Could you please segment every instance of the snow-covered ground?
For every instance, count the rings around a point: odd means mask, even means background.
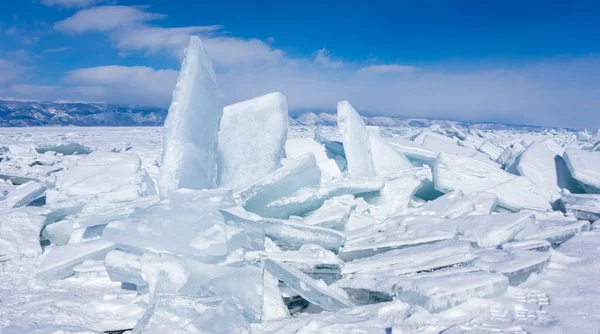
[[[389,146],[412,166],[403,166],[388,153],[371,155],[373,166],[397,165],[396,170],[372,169],[374,180],[348,179],[346,158],[336,152],[336,144],[345,147],[347,138],[339,135],[335,127],[290,127],[283,164],[290,171],[276,182],[283,183],[300,169],[321,172],[315,181],[306,173],[292,189],[269,190],[260,184],[237,193],[186,194],[176,217],[167,217],[170,208],[161,207],[155,188],[162,151],[162,128],[0,128],[0,262],[0,333],[51,332],[52,327],[96,331],[123,330],[145,325],[148,333],[156,331],[158,321],[174,331],[173,323],[187,324],[180,332],[199,333],[202,310],[212,306],[227,315],[233,328],[217,322],[212,332],[301,333],[385,333],[388,327],[395,333],[480,332],[501,333],[595,333],[600,327],[600,291],[596,288],[600,266],[600,233],[592,223],[600,214],[600,195],[577,195],[593,188],[600,166],[586,163],[597,157],[596,139],[567,132],[524,132],[429,128],[380,128],[382,141],[370,141],[373,153]],[[267,237],[262,245],[245,245],[233,256],[228,248],[219,251],[219,231],[200,233],[212,228],[202,222],[191,224],[195,217],[209,213],[192,211],[197,203],[212,199],[219,208],[246,204],[245,209],[262,214],[264,219],[239,207],[228,218],[262,222]],[[157,283],[151,264],[169,269],[168,288]],[[161,223],[165,221],[182,222],[190,238],[186,245],[174,245],[185,233]],[[256,297],[242,290],[256,288],[252,268],[261,271],[266,273]],[[233,276],[226,265],[247,270],[239,283],[222,278]],[[141,228],[131,229],[135,221],[162,231],[145,237]],[[157,289],[180,291],[170,299],[158,299]],[[306,153],[314,153],[315,162],[295,162]],[[211,291],[208,295],[228,298],[208,301],[202,286]],[[570,161],[567,165],[561,157],[570,146]],[[357,151],[347,157],[368,157],[368,153]],[[231,307],[240,307],[243,317],[237,318]],[[154,309],[154,317],[144,323],[150,309]],[[265,210],[262,196],[269,196]],[[568,169],[581,165],[575,174]]]

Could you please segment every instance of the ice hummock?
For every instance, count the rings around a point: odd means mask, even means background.
[[[288,196],[302,188],[319,185],[321,178],[321,171],[317,165],[315,155],[311,153],[307,153],[289,162],[284,166],[237,193],[240,199],[244,201],[244,206],[247,210],[261,215],[265,215],[268,204],[283,197]]]
[[[458,218],[454,220],[458,227],[459,235],[459,239],[467,240],[475,243],[480,247],[492,247],[500,245],[508,241],[512,241],[519,233],[528,227],[534,225],[536,220],[535,215],[531,213],[505,213],[501,214],[474,216],[469,216]]]
[[[38,182],[32,181],[18,186],[8,193],[7,196],[0,200],[0,210],[13,208],[17,208],[25,206],[29,204],[38,198],[42,196],[46,192],[47,188],[45,184]]]
[[[500,273],[507,277],[510,285],[517,285],[527,280],[532,273],[538,273],[542,272],[550,260],[551,255],[550,252],[523,250],[502,250],[494,249],[484,251],[478,254],[478,258],[472,262],[474,266],[487,271]]]
[[[40,234],[45,222],[45,218],[39,215],[22,211],[10,210],[12,211],[0,211],[0,255],[12,257],[36,257],[40,255],[42,250],[40,244]]]
[[[280,93],[271,93],[253,99],[226,106],[223,111],[218,136],[217,177],[217,185],[221,187],[230,188],[236,191],[243,189],[271,173],[280,167],[285,152],[284,148],[288,130],[288,110],[285,96]]]
[[[348,172],[352,178],[371,178],[375,177],[376,173],[375,167],[373,163],[373,157],[369,137],[369,133],[364,122],[360,116],[348,101],[340,101],[337,106],[338,128],[343,138],[343,144]]]
[[[500,274],[492,273],[468,267],[458,268],[451,268],[429,273],[422,273],[414,276],[403,278],[399,278],[394,287],[396,297],[400,300],[412,305],[422,306],[430,312],[435,313],[445,310],[451,307],[464,302],[471,298],[487,298],[500,296],[508,289],[508,281],[506,277]]]
[[[587,220],[593,222],[600,219],[600,194],[572,194],[567,191],[563,191],[562,196],[559,202],[563,210],[572,215],[578,219]]]
[[[202,42],[198,37],[192,36],[186,50],[177,84],[173,92],[173,97],[163,129],[163,148],[162,159],[158,181],[158,187],[162,197],[167,196],[169,190],[181,188],[199,189],[214,188],[216,179],[217,146],[219,125],[223,113],[222,96],[212,64],[205,51]]]
[[[140,197],[149,196],[155,194],[155,186],[145,169],[141,168],[141,160],[137,155],[130,153],[116,153],[97,150],[77,161],[73,168],[57,173],[57,178],[55,188],[46,192],[47,203],[54,207],[71,207],[102,203],[121,203],[135,200]]]
[[[563,157],[570,171],[572,176],[587,193],[591,193],[600,194],[600,172],[598,168],[600,164],[600,152],[587,152],[573,147],[569,147],[564,152]]]
[[[547,189],[551,192],[551,202],[556,201],[560,196],[561,189],[565,188],[571,191],[577,191],[579,188],[575,182],[571,177],[571,175],[563,158],[552,150],[544,143],[538,142],[534,142],[523,151],[516,161],[516,168],[519,174],[528,178],[539,187]]]
[[[261,210],[260,214],[266,217],[279,218],[288,218],[293,215],[296,216],[303,216],[321,207],[328,199],[339,196],[348,195],[360,195],[372,193],[380,191],[384,186],[384,182],[377,179],[344,179],[321,185],[317,187],[305,187],[287,196],[275,200],[269,203]]]

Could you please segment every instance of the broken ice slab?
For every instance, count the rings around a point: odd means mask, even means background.
[[[183,207],[192,209],[197,208],[200,212],[204,211],[203,207],[198,207],[198,203],[211,207],[218,208],[233,207],[237,204],[230,189],[223,188],[195,190],[191,189],[181,188],[179,189],[169,191],[168,198],[171,204],[175,207]]]
[[[513,240],[518,233],[535,224],[536,220],[535,215],[531,213],[505,213],[501,214],[474,216],[470,216],[458,218],[453,220],[457,225],[459,233],[459,239],[466,240],[476,243],[481,248],[497,246],[505,242]]]
[[[384,186],[384,181],[375,179],[367,180],[352,180],[347,179],[336,181],[316,187],[310,187],[301,189],[288,196],[280,198],[269,203],[258,213],[263,217],[278,218],[288,218],[293,215],[298,216],[302,216],[321,207],[327,199],[334,197],[345,195],[358,195],[372,193],[381,190]]]
[[[90,203],[84,206],[79,214],[73,220],[73,228],[83,228],[96,225],[105,224],[111,221],[116,220],[124,219],[133,213],[136,208],[145,208],[160,201],[158,196],[148,196],[146,197],[142,197],[130,202],[120,203],[113,203],[109,204],[103,203],[98,204]]]
[[[274,219],[263,219],[265,235],[275,242],[275,244],[285,250],[298,250],[305,244],[314,244],[337,253],[344,244],[345,240],[345,235],[341,232],[332,229],[315,226],[309,226],[302,223],[296,223],[289,221]]]
[[[69,238],[69,243],[78,243],[85,242],[93,240],[100,239],[103,237],[103,233],[107,225],[106,223],[101,225],[96,225],[84,228],[74,229],[71,234]]]
[[[383,274],[379,273],[375,274],[371,273],[362,273],[360,272],[348,275],[343,275],[341,279],[333,284],[333,286],[343,289],[347,293],[350,300],[357,305],[371,304],[391,301],[395,299],[394,286],[400,277],[392,274]]]
[[[47,204],[57,205],[61,202],[67,202],[71,201],[84,203],[95,202],[120,202],[133,200],[139,197],[155,194],[154,183],[145,170],[140,169],[141,161],[137,155],[129,153],[117,153],[96,151],[77,161],[76,167],[57,173],[56,189],[47,192]]]
[[[341,262],[334,253],[319,246],[310,244],[305,244],[297,251],[290,251],[274,252],[262,251],[246,252],[245,259],[249,261],[268,258],[272,260],[290,265],[300,270],[315,280],[321,279],[327,283],[330,284],[340,278]]]
[[[485,192],[474,192],[464,195],[460,190],[448,193],[431,201],[427,202],[416,208],[405,211],[415,214],[430,215],[434,215],[450,219],[456,218],[467,215],[488,215],[496,208],[498,197],[493,194]]]
[[[94,150],[86,146],[76,142],[65,142],[67,143],[52,144],[48,144],[37,146],[35,149],[38,153],[43,154],[47,152],[54,152],[59,153],[65,155],[85,155],[90,153]]]
[[[510,250],[508,251],[496,249],[481,251],[477,259],[473,261],[473,265],[483,270],[502,274],[508,278],[510,285],[517,285],[527,280],[532,273],[538,273],[542,272],[550,260],[551,254],[547,252],[524,250]]]
[[[560,204],[563,209],[566,212],[573,215],[578,219],[587,220],[593,222],[600,219],[600,194],[572,194],[563,190],[562,196],[560,200]]]
[[[552,210],[551,204],[552,193],[548,190],[537,186],[529,179],[526,177],[519,176],[489,188],[484,191],[497,195],[498,198],[497,205],[514,212],[518,212],[522,209],[528,209],[540,211],[548,211]]]
[[[342,274],[345,275],[360,272],[365,272],[395,275],[402,275],[410,273],[433,270],[458,264],[463,264],[477,258],[469,242],[465,241],[448,240],[434,243],[400,249],[396,249],[369,257],[358,259],[345,264],[342,269]]]
[[[104,232],[104,238],[116,243],[125,248],[130,247],[193,256],[209,259],[227,255],[227,236],[226,227],[222,215],[216,208],[209,205],[199,203],[195,208],[183,207],[175,207],[167,203],[159,203],[144,209],[137,209],[128,220],[109,223]]]
[[[4,199],[0,200],[0,210],[7,210],[13,208],[17,208],[25,206],[40,197],[44,194],[47,188],[45,184],[37,182],[29,182],[16,187],[11,190],[8,194]]]
[[[375,177],[376,173],[372,158],[372,151],[369,139],[369,135],[364,121],[348,101],[340,101],[337,106],[337,118],[338,130],[342,136],[348,173],[353,178],[371,178]]]
[[[343,138],[339,132],[334,127],[334,131],[327,130],[330,129],[323,126],[319,125],[315,129],[315,135],[314,140],[324,145],[326,149],[332,153],[341,157],[345,159],[345,154],[343,144]]]
[[[302,156],[289,162],[284,166],[263,178],[247,188],[236,194],[245,202],[244,207],[248,210],[263,215],[266,205],[271,202],[280,198],[287,196],[304,187],[309,187],[319,185],[321,178],[321,171],[318,166],[314,154],[310,153]]]
[[[145,287],[149,284],[142,278],[141,265],[141,256],[116,249],[118,250],[113,250],[107,253],[104,262],[105,267],[111,280],[115,282],[124,282],[133,284],[139,287]]]
[[[369,203],[369,207],[371,215],[379,219],[384,219],[390,216],[401,212],[408,207],[410,200],[423,185],[421,180],[410,173],[408,173],[401,175],[397,175],[394,179],[386,181],[384,187],[377,193],[367,194],[364,199]]]
[[[365,229],[358,230],[348,235],[346,242],[339,255],[344,261],[348,261],[360,258],[371,256],[394,249],[398,249],[436,242],[455,238],[457,234],[457,229],[456,224],[449,220],[437,217],[429,216],[412,216],[408,215],[390,217],[383,222],[369,227]]]
[[[284,150],[288,129],[288,109],[285,96],[279,92],[268,94],[249,100],[226,106],[223,111],[218,134],[217,177],[217,186],[228,188],[238,191],[245,188],[278,169],[281,164],[281,159],[286,155]]]
[[[438,191],[445,193],[457,190],[461,190],[465,194],[478,191],[482,191],[515,178],[515,175],[510,174],[500,169],[499,166],[490,161],[484,161],[471,157],[441,152],[438,156],[437,160],[432,170],[435,187]]]
[[[221,209],[220,211],[227,227],[227,247],[228,253],[241,248],[247,251],[254,250],[263,250],[265,241],[265,228],[260,216],[246,211],[240,207],[233,207],[231,208]]]
[[[73,221],[70,219],[65,219],[46,225],[42,231],[42,236],[48,239],[52,244],[57,245],[64,245],[68,242],[73,231]]]
[[[311,278],[299,270],[288,265],[268,259],[263,260],[265,269],[282,281],[308,301],[328,311],[336,311],[343,308],[355,306],[349,300],[330,288],[322,281],[317,281]]]
[[[547,240],[539,239],[529,239],[531,240],[518,241],[508,242],[501,245],[501,249],[508,250],[508,251],[513,250],[523,250],[540,251],[544,252],[548,251],[553,246]]]
[[[263,303],[263,269],[255,266],[250,265],[238,268],[234,268],[230,273],[215,278],[203,284],[202,284],[205,289],[218,296],[229,297],[233,297],[239,306],[243,311],[244,315],[249,322],[261,322]]]
[[[405,155],[413,164],[418,165],[422,165],[424,164],[432,166],[435,162],[438,154],[410,140],[398,137],[393,137],[384,139],[389,143],[399,152]]]
[[[8,255],[11,257],[18,257],[22,256],[31,257],[35,257],[39,256],[42,250],[40,244],[40,234],[45,222],[45,218],[41,216],[22,211],[13,210],[0,213],[0,254]]]
[[[472,148],[462,147],[464,146],[459,146],[456,140],[451,141],[440,139],[429,134],[423,138],[423,146],[438,154],[442,152],[449,154],[453,154],[471,157],[484,161],[489,159],[487,156],[479,152]]]
[[[546,240],[555,246],[563,243],[574,236],[590,229],[590,221],[579,221],[550,220],[541,220],[536,222],[536,224],[529,226],[515,236],[515,240],[542,239]]]
[[[413,168],[414,166],[404,155],[395,150],[393,146],[391,145],[381,137],[379,127],[368,127],[368,133],[371,150],[371,153],[376,174],[376,176],[381,177],[406,169]]]
[[[263,271],[264,276],[263,279],[263,290],[262,321],[264,322],[280,318],[284,318],[290,315],[289,311],[283,300],[283,296],[279,287],[279,280],[267,271]]]
[[[392,329],[398,327],[398,329],[403,328],[404,322],[407,318],[411,316],[412,310],[408,304],[397,301],[392,302],[371,305],[366,305],[349,308],[334,312],[323,312],[315,314],[310,314],[306,313],[296,316],[283,318],[259,324],[253,324],[252,329],[252,333],[257,334],[288,334],[311,333],[352,333],[356,334],[377,333],[385,334],[386,332],[401,333],[400,330]]]
[[[230,297],[208,297],[202,298],[172,295],[163,295],[156,298],[139,320],[131,333],[136,334],[192,333],[201,333],[212,334],[229,333],[250,334],[250,325],[243,315],[236,302]]]
[[[437,313],[445,310],[462,303],[471,298],[490,298],[499,296],[505,293],[508,287],[508,279],[503,275],[489,272],[467,267],[459,267],[445,269],[429,273],[422,273],[409,277],[400,277],[394,287],[395,294],[398,299],[411,305],[423,307],[432,313]]]
[[[574,147],[569,147],[564,152],[563,157],[571,173],[571,175],[587,193],[600,194],[600,169],[597,167],[600,166],[600,152],[591,152],[583,151]]]
[[[571,191],[578,191],[579,187],[572,178],[568,168],[563,158],[548,147],[546,143],[540,142],[532,142],[520,155],[516,161],[516,168],[519,174],[528,178],[539,187],[547,189],[551,192],[551,197],[550,201],[553,202],[559,198],[561,189],[565,188]]]
[[[481,144],[478,148],[479,151],[487,155],[491,160],[496,161],[497,161],[503,152],[502,148],[494,144],[495,143],[491,140],[487,140]]]
[[[78,278],[88,278],[86,279],[97,277],[107,277],[107,272],[104,265],[104,261],[100,260],[87,260],[82,263],[78,265],[73,268],[74,276]]]
[[[460,190],[448,193],[432,201],[427,202],[418,208],[410,211],[417,214],[430,215],[451,219],[467,215],[475,211],[475,198],[468,197],[464,196],[462,192]]]
[[[214,188],[216,176],[216,166],[219,123],[223,115],[223,95],[217,82],[213,67],[205,51],[201,40],[195,36],[191,36],[186,50],[177,84],[173,92],[173,98],[163,128],[163,146],[162,159],[158,181],[158,187],[163,198],[167,195],[169,190],[181,188],[198,189]]]
[[[115,244],[104,240],[95,240],[89,242],[64,245],[53,247],[45,257],[38,269],[37,278],[43,280],[52,280],[65,278],[73,274],[73,268],[77,265],[89,259],[96,260],[102,260],[108,252],[115,248]]]
[[[310,138],[290,138],[285,141],[285,151],[287,159],[296,159],[305,154],[310,153],[314,154],[318,165],[321,170],[321,180],[326,181],[340,177],[345,166],[345,160],[341,159],[333,154],[327,152],[325,146]]]
[[[305,216],[302,221],[305,225],[325,227],[342,230],[349,218],[351,212],[356,206],[353,195],[343,195],[338,197],[334,197],[325,201],[321,207]]]

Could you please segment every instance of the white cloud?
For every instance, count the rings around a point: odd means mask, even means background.
[[[177,81],[178,71],[167,69],[156,70],[150,67],[138,66],[133,67],[119,66],[100,66],[98,67],[77,69],[70,72],[66,78],[66,81],[80,87],[102,87],[104,90],[104,98],[112,102],[147,105],[168,105],[172,95],[172,91]]]
[[[166,16],[162,14],[151,13],[143,11],[143,7],[115,6],[102,6],[82,10],[67,19],[57,22],[54,27],[57,30],[70,33],[84,33],[90,31],[110,31],[125,26],[139,24],[145,22],[164,18]]]
[[[363,73],[378,74],[390,74],[411,73],[417,71],[418,67],[395,64],[390,64],[388,65],[377,65],[367,66],[360,69],[359,72]]]
[[[315,64],[316,63],[322,66],[330,68],[337,68],[342,67],[344,66],[344,62],[340,60],[333,60],[331,56],[331,53],[325,48],[321,48],[314,53],[313,52]]]
[[[57,6],[69,8],[74,8],[78,7],[80,8],[84,7],[88,7],[94,4],[98,3],[103,0],[41,0],[41,3],[47,6]]]
[[[14,62],[9,61],[5,59],[0,58],[0,87],[5,87],[12,84],[18,80],[25,71],[26,67]]]
[[[50,53],[63,52],[68,50],[70,48],[66,47],[61,47],[57,48],[47,49],[43,50],[44,53]]]
[[[161,14],[149,13],[144,11],[145,7],[105,6],[81,10],[71,17],[57,23],[55,29],[66,32],[75,33],[82,33],[90,31],[108,31],[114,47],[119,50],[121,55],[126,56],[132,52],[143,52],[152,54],[163,51],[180,58],[191,35],[197,35],[201,37],[206,49],[214,63],[218,65],[244,65],[253,63],[276,62],[285,57],[283,51],[275,49],[265,42],[257,39],[247,39],[223,36],[221,26],[206,26],[172,27],[168,28],[150,25],[145,22],[165,17]]]

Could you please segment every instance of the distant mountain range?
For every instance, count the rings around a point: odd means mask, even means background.
[[[89,102],[64,102],[60,101],[50,102],[19,100],[0,100],[0,127],[53,126],[162,126],[168,111],[164,108],[152,107],[145,107]],[[530,131],[544,129],[543,127],[514,125],[491,123],[465,124],[467,123],[444,120],[432,120],[423,118],[377,117],[363,117],[367,125],[387,127],[428,127],[436,125],[443,128],[460,127],[471,127],[483,130],[501,130],[505,129],[526,130]],[[336,124],[336,115],[324,112],[316,113],[306,111],[290,117],[290,125],[327,125],[331,126]]]

